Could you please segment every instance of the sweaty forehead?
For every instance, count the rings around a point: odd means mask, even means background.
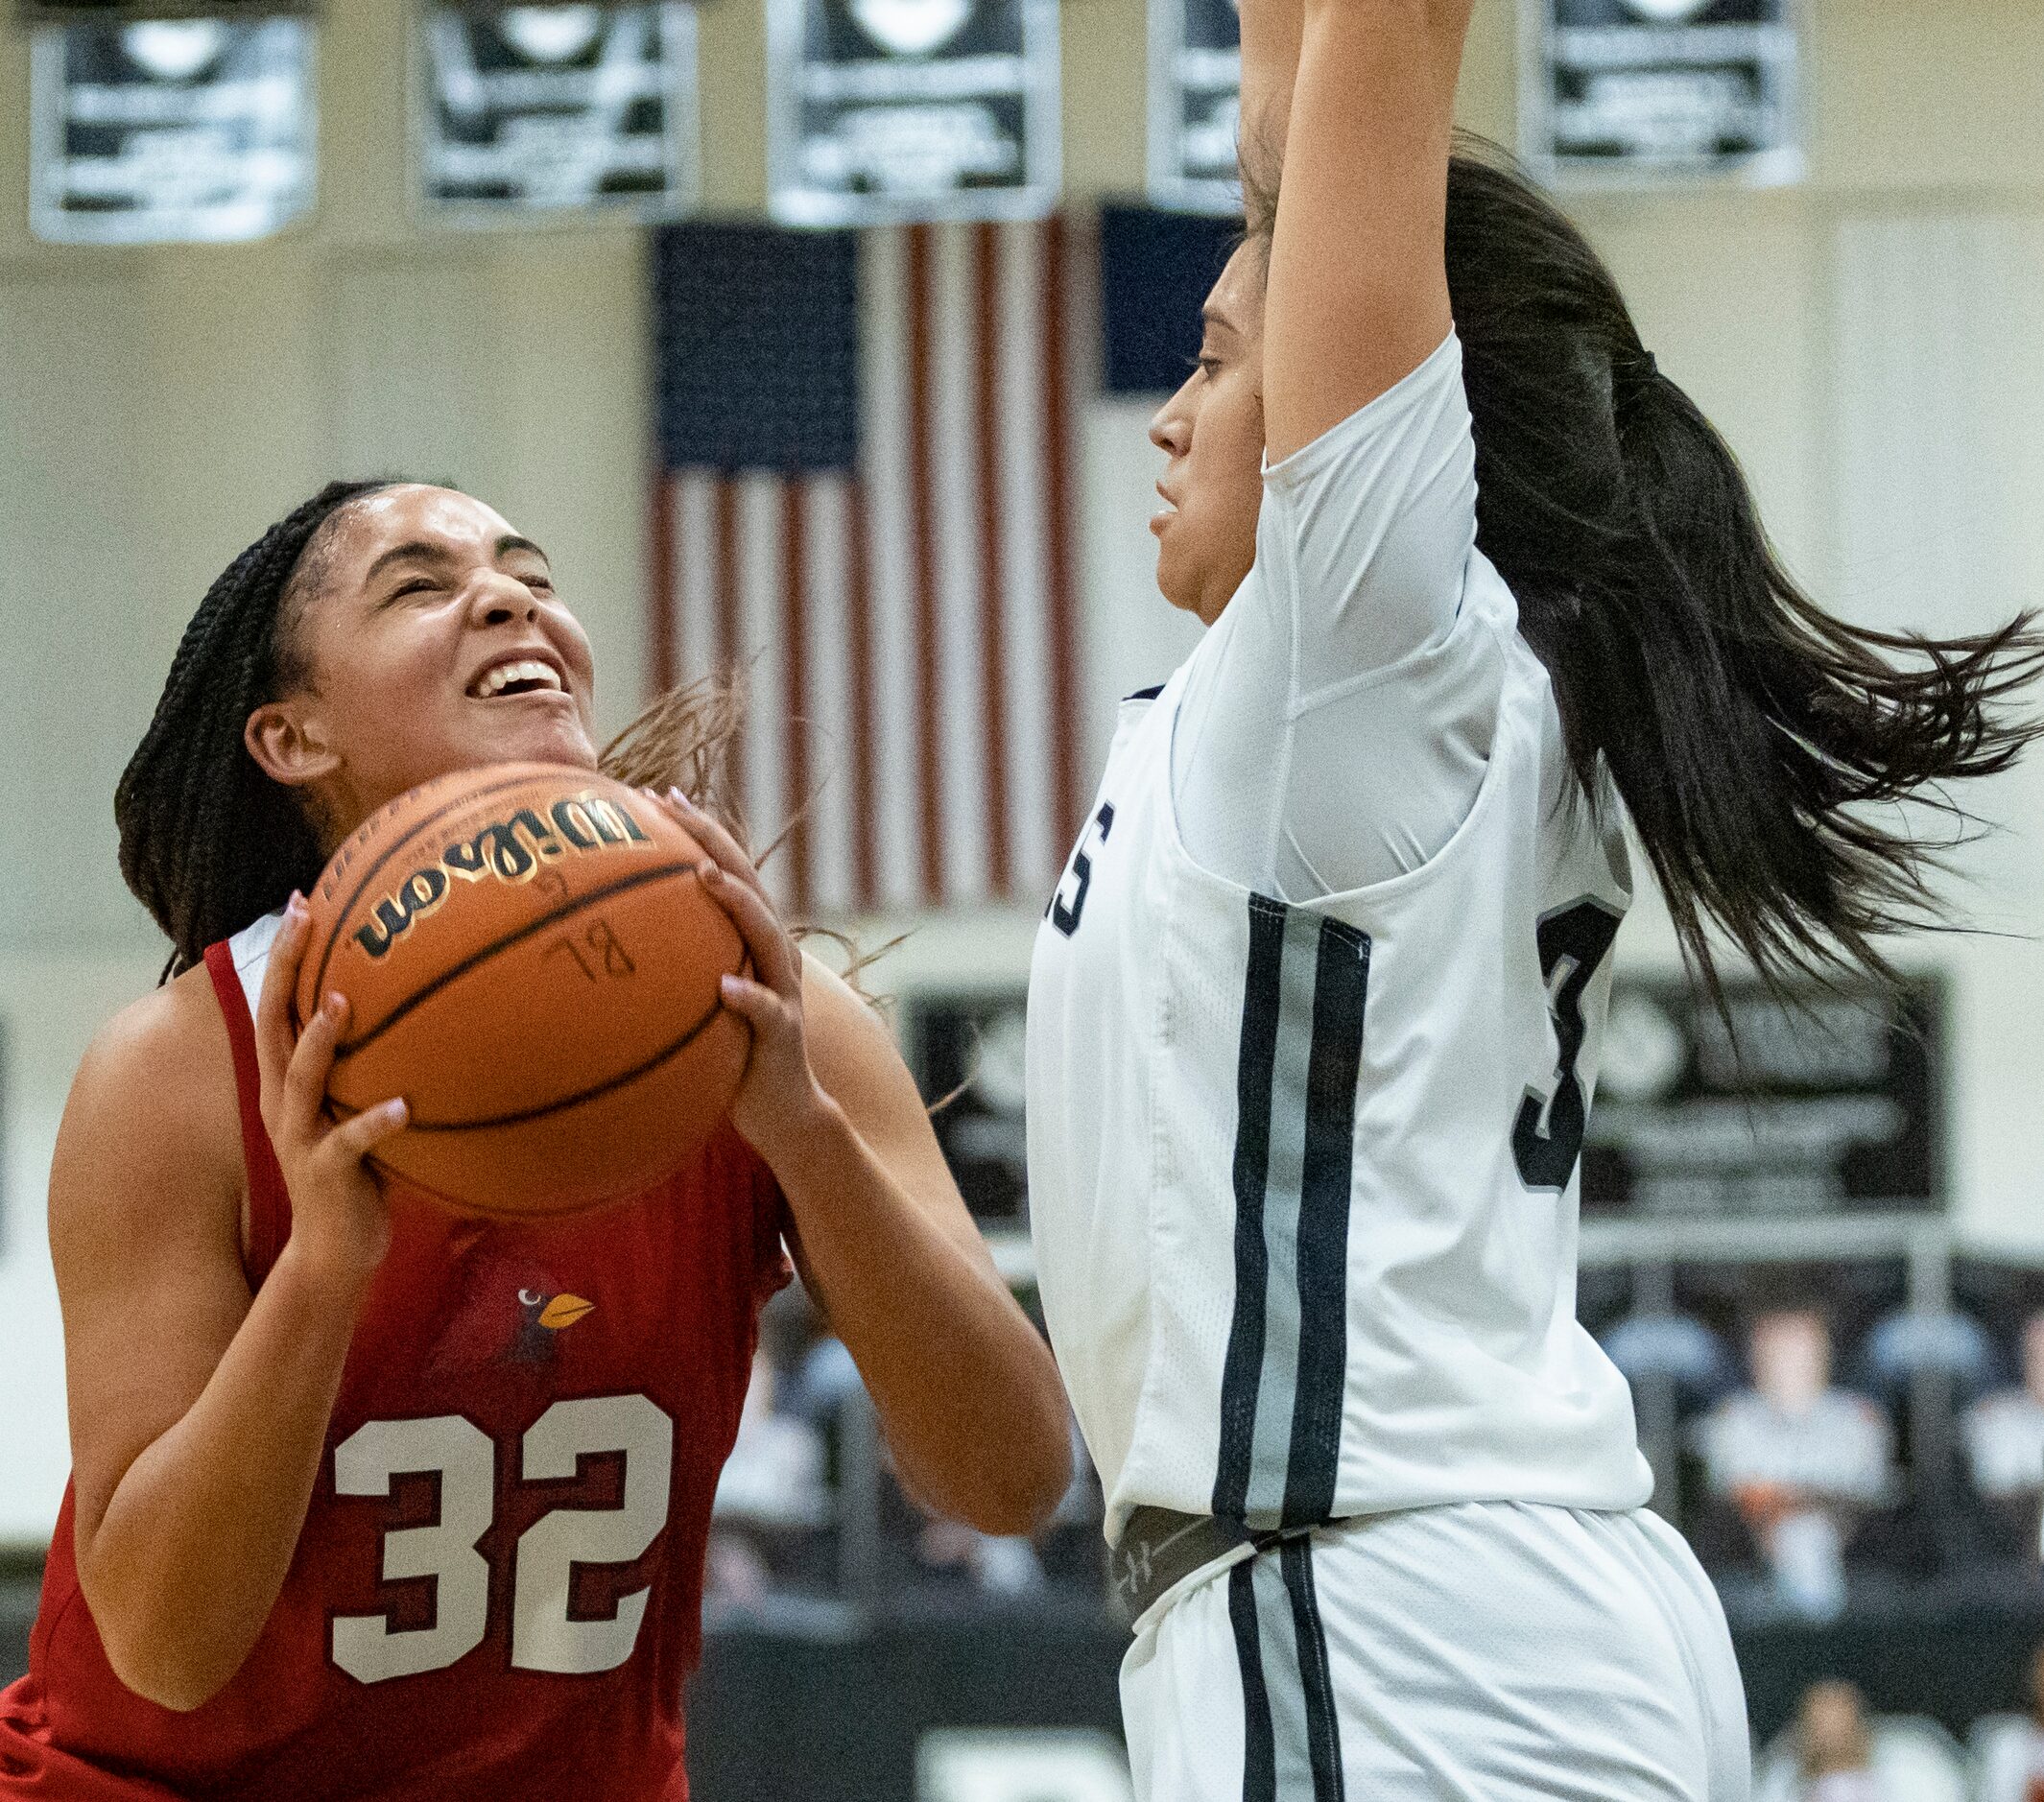
[[[394,546],[414,542],[441,545],[458,552],[493,548],[499,538],[512,534],[512,529],[496,510],[478,499],[452,489],[407,483],[370,493],[347,508],[334,520],[329,551],[329,574],[343,574],[365,566]]]
[[[1247,337],[1255,337],[1261,326],[1264,293],[1264,271],[1261,249],[1255,242],[1246,241],[1235,249],[1210,290],[1203,312]]]

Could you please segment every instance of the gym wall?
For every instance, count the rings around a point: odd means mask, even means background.
[[[67,1466],[59,1325],[41,1227],[48,1159],[71,1070],[97,1022],[154,980],[158,941],[117,878],[110,797],[189,612],[231,554],[329,475],[392,469],[460,482],[546,543],[598,650],[604,724],[620,723],[640,698],[647,372],[642,237],[619,226],[476,234],[420,232],[407,207],[402,0],[328,6],[321,43],[321,199],[311,225],[263,246],[84,251],[37,245],[27,237],[26,40],[0,26],[0,760],[9,779],[0,811],[0,1543],[45,1536]],[[1573,207],[1611,260],[1667,372],[1689,387],[1743,456],[1786,557],[1820,597],[1853,619],[1948,633],[1984,626],[2044,593],[2044,13],[2032,0],[1809,0],[1810,178],[1791,190],[1707,189],[1583,197]],[[1951,1190],[1965,1229],[1992,1243],[2044,1244],[2035,1123],[2044,1095],[2044,946],[2012,937],[1940,940],[1910,955],[1954,975]],[[1161,676],[1190,640],[1152,586],[1150,402],[1093,401],[1082,422],[1082,604],[1089,685],[1084,767],[1097,768],[1116,694]],[[1064,10],[1066,188],[1077,203],[1140,189],[1144,50],[1140,0],[1067,0]],[[763,200],[762,37],[755,0],[708,0],[701,14],[703,201],[709,210],[756,213]],[[1978,797],[2010,830],[1967,854],[1955,899],[1984,925],[2044,934],[2044,764]],[[1510,0],[1482,0],[1463,86],[1466,124],[1510,141],[1516,29]],[[1020,955],[1028,912],[935,924],[895,966],[910,977],[951,960]],[[1666,925],[1645,905],[1620,954],[1638,967],[1673,961]]]

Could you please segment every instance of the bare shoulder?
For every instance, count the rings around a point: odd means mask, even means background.
[[[188,972],[123,1008],[96,1033],[75,1077],[59,1130],[50,1187],[50,1228],[59,1277],[87,1274],[95,1252],[112,1252],[118,1241],[198,1237],[215,1243],[225,1229],[228,1246],[238,1254],[241,1173],[238,1107],[227,1030],[204,970]]]

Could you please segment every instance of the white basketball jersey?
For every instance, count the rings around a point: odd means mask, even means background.
[[[1027,1107],[1032,1217],[1044,1314],[1085,1439],[1105,1484],[1110,1539],[1137,1505],[1233,1517],[1262,1529],[1433,1504],[1510,1499],[1603,1509],[1641,1506],[1652,1492],[1624,1380],[1575,1318],[1577,1166],[1610,984],[1609,952],[1630,890],[1616,794],[1593,811],[1569,768],[1547,672],[1520,638],[1509,590],[1485,564],[1454,630],[1492,633],[1505,667],[1491,755],[1469,814],[1443,849],[1410,874],[1301,905],[1267,898],[1195,865],[1178,837],[1171,794],[1171,740],[1179,694],[1213,635],[1157,696],[1125,703],[1097,802],[1036,940],[1029,999]]]

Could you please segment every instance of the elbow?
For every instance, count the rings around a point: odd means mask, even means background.
[[[961,1513],[969,1526],[994,1537],[1031,1537],[1043,1529],[1069,1490],[1072,1475],[1070,1434],[1060,1393],[1054,1408],[1041,1408],[1028,1423],[1012,1422],[1001,1436],[999,1458]]]
[[[123,1686],[143,1699],[175,1713],[190,1713],[213,1698],[228,1683],[242,1660],[238,1657],[231,1661],[190,1643],[189,1621],[180,1633],[178,1623],[149,1619],[147,1610],[102,1606],[87,1592],[84,1598],[109,1666]]]
[[[116,1669],[124,1685],[145,1699],[168,1711],[182,1714],[193,1712],[214,1697],[225,1685],[225,1681],[214,1681],[181,1672],[159,1669],[142,1671],[132,1677]]]
[[[163,1709],[180,1714],[193,1712],[217,1695],[232,1675],[232,1670],[216,1670],[176,1648],[148,1641],[139,1635],[122,1636],[102,1631],[102,1641],[110,1666],[119,1681],[132,1693]]]
[[[1033,1538],[1046,1527],[1063,1493],[1063,1485],[1044,1490],[986,1496],[965,1513],[966,1524],[991,1538]]]

